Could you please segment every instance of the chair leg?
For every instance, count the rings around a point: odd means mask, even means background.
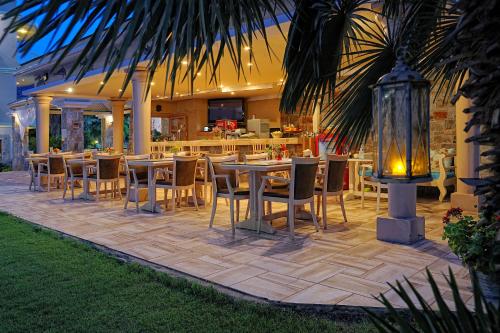
[[[342,212],[344,218],[344,222],[348,222],[347,219],[345,209],[343,195],[342,193],[339,197],[340,204]]]
[[[139,184],[135,184],[136,186],[134,188],[135,194],[135,198],[136,212],[139,213],[139,187],[137,185]]]
[[[245,219],[248,219],[250,207],[249,201],[247,204],[245,215]]]
[[[240,208],[240,200],[236,200],[236,222],[239,222]]]
[[[320,212],[321,200],[321,195],[317,195],[317,199],[316,214],[317,215],[319,216]]]
[[[177,204],[177,196],[178,192],[174,187],[172,190],[172,204],[173,202],[172,208],[172,212],[175,212]]]
[[[310,202],[310,210],[312,217],[314,225],[315,225],[316,231],[317,232],[319,231],[319,227],[317,219],[317,215],[315,214],[314,207],[314,195],[312,199]]]
[[[234,206],[234,198],[232,198],[229,200],[230,208],[230,217],[232,232],[233,236],[235,233],[235,222],[234,215],[235,211]]]
[[[98,181],[96,181],[96,201],[99,201],[100,191],[100,187],[101,183]]]
[[[259,196],[258,205],[258,217],[257,215],[258,220],[257,229],[257,233],[260,233],[260,229],[261,229],[264,212],[263,211],[264,203],[262,198],[260,197]],[[248,202],[248,207],[250,204],[250,202]]]
[[[192,190],[192,195],[194,204],[197,211],[199,210],[198,203],[197,195],[196,194],[195,187],[193,187]]]
[[[205,183],[203,186],[203,192],[204,190],[203,199],[203,207],[205,208],[207,207],[208,193],[208,185]]]
[[[121,201],[123,199],[121,191],[120,182],[119,178],[116,182],[116,190]]]
[[[327,198],[326,193],[323,193],[321,197],[322,197],[322,211],[323,227],[326,231],[327,227]]]
[[[217,203],[217,197],[214,193],[212,196],[212,207],[210,220],[209,224],[209,228],[212,228],[215,215],[216,211]]]
[[[74,200],[74,188],[75,182],[74,178],[71,178],[71,199]]]
[[[128,181],[126,179],[126,196],[124,204],[124,209],[127,209],[128,205],[129,198],[130,194],[130,185]]]
[[[362,177],[361,184],[361,208],[364,208],[365,190],[364,192],[364,180]]]
[[[64,182],[63,198],[64,200],[65,198],[68,186],[68,180],[66,176],[65,175],[64,180],[63,184]]]
[[[294,232],[294,227],[295,211],[295,207],[294,205],[289,203],[288,206],[288,220],[289,232],[289,236],[291,240],[294,240],[295,237]]]
[[[165,213],[168,209],[168,190],[166,187],[164,190],[164,197]]]
[[[50,173],[47,177],[47,192],[50,192],[51,184],[51,180]]]
[[[377,198],[376,209],[376,213],[378,214],[380,210],[380,206],[381,192],[381,184],[378,184],[377,187]]]

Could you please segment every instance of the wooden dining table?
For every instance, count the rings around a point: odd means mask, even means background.
[[[247,162],[231,162],[221,163],[221,168],[228,170],[235,170],[248,172],[248,178],[250,194],[249,202],[250,208],[250,213],[249,218],[236,224],[236,228],[253,230],[257,230],[258,220],[259,220],[258,211],[258,194],[262,181],[262,176],[263,176],[271,172],[284,171],[290,170],[292,166],[292,159],[283,159],[281,160],[249,161]],[[263,219],[260,231],[271,234],[276,232],[270,223]]]

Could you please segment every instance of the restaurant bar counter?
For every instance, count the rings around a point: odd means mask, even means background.
[[[241,158],[244,154],[252,154],[254,151],[254,147],[259,146],[280,145],[285,144],[291,156],[298,154],[295,152],[301,152],[307,145],[307,138],[295,137],[293,138],[274,138],[264,139],[260,138],[224,139],[191,140],[187,141],[173,141],[151,142],[151,152],[154,154],[169,152],[174,148],[181,150],[190,151],[194,150],[212,153],[220,153],[228,149],[233,145],[235,151],[239,152]]]

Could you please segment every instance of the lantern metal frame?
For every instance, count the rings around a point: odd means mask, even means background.
[[[372,129],[377,136],[375,159],[373,174],[372,178],[383,183],[414,183],[427,182],[432,180],[431,174],[430,153],[430,82],[422,77],[419,73],[409,68],[404,62],[402,58],[398,58],[395,66],[390,72],[379,79],[376,84],[371,86],[372,92],[372,109],[374,120],[374,128],[376,123],[377,127]],[[384,145],[387,144],[384,140],[384,118],[385,112],[394,112],[395,105],[391,106],[393,110],[383,110],[383,95],[392,87],[395,89],[402,86],[404,84],[405,94],[404,104],[401,111],[404,112],[405,140],[404,146],[405,150],[403,155],[405,155],[404,175],[397,175],[384,173],[385,159],[389,157],[383,155],[388,153],[390,149],[384,150]],[[425,105],[420,105],[419,113],[423,112],[425,117],[426,137],[425,147],[427,160],[426,171],[422,174],[414,175],[412,170],[413,156],[413,134],[412,130],[413,120],[413,109],[412,100],[413,94],[423,88],[427,96]]]

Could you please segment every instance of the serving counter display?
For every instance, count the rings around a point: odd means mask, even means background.
[[[248,138],[236,139],[216,139],[180,141],[151,142],[151,153],[166,153],[172,151],[173,149],[180,150],[189,151],[193,149],[200,151],[206,151],[212,153],[222,153],[223,146],[234,145],[240,156],[247,154],[251,154],[254,150],[254,146],[271,145],[278,145],[285,144],[291,155],[297,155],[294,153],[303,151],[304,139],[297,137],[295,138],[274,138],[264,139],[258,138],[252,139]]]

